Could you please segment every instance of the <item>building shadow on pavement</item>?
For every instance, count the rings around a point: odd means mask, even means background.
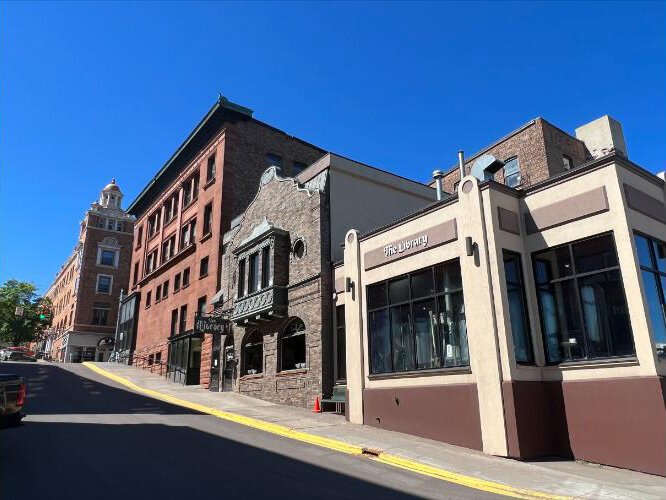
[[[43,363],[11,363],[0,363],[0,373],[13,373],[24,377],[27,382],[27,394],[25,412],[29,415],[60,414],[116,414],[122,408],[122,413],[185,414],[195,415],[200,413],[195,411],[138,394],[122,388],[96,381],[55,365]],[[96,375],[90,371],[90,376]]]
[[[274,499],[319,498],[324,499],[361,498],[417,498],[376,484],[275,453],[187,427],[147,424],[116,425],[29,422],[21,427],[4,432],[0,447],[3,457],[0,467],[0,497],[4,499],[32,499],[67,500],[84,499],[107,500],[149,498],[190,500],[207,498]]]

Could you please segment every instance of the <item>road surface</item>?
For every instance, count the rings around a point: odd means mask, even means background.
[[[373,498],[390,499],[409,498],[486,499],[496,496],[377,463],[367,458],[347,455],[263,432],[134,393],[80,365],[5,362],[0,364],[0,373],[18,373],[28,380],[27,417],[20,427],[0,430],[0,500],[65,500],[235,499],[316,499]]]

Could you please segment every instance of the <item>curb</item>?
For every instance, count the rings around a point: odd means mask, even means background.
[[[534,490],[513,487],[505,484],[478,478],[443,469],[413,460],[390,454],[380,450],[371,450],[334,439],[322,437],[285,426],[221,410],[178,398],[150,389],[144,388],[122,377],[101,368],[90,362],[81,363],[89,369],[134,391],[160,400],[242,425],[287,438],[351,455],[364,456],[381,463],[459,485],[474,489],[520,499],[537,499],[560,500],[570,499],[573,497],[551,494]]]

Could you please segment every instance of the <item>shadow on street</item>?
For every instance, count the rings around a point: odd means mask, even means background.
[[[122,413],[183,414],[195,415],[200,413],[125,390],[113,387],[78,375],[56,365],[43,363],[5,363],[0,363],[0,373],[12,373],[25,377],[27,384],[27,399],[25,410],[29,415],[52,414],[60,413],[71,414],[109,414]]]

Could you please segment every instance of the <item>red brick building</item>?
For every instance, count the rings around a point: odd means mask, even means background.
[[[252,111],[220,97],[175,153],[151,180],[127,210],[137,218],[131,266],[130,291],[134,309],[137,299],[141,302],[135,310],[135,338],[127,345],[135,345],[135,355],[143,357],[151,363],[164,363],[169,359],[171,378],[175,381],[192,384],[207,383],[210,361],[207,357],[204,337],[193,330],[195,312],[211,312],[209,304],[219,287],[222,235],[228,230],[232,219],[242,213],[254,195],[261,175],[269,166],[275,166],[290,175],[295,175],[324,154],[323,150],[253,118]]]
[[[51,327],[47,331],[47,337],[40,349],[50,354],[53,359],[63,362],[79,362],[89,360],[105,361],[109,355],[114,335],[121,291],[128,288],[134,219],[122,209],[123,194],[113,179],[101,192],[99,200],[91,205],[81,223],[79,239],[72,254],[58,272],[54,281],[45,294],[53,304]]]

